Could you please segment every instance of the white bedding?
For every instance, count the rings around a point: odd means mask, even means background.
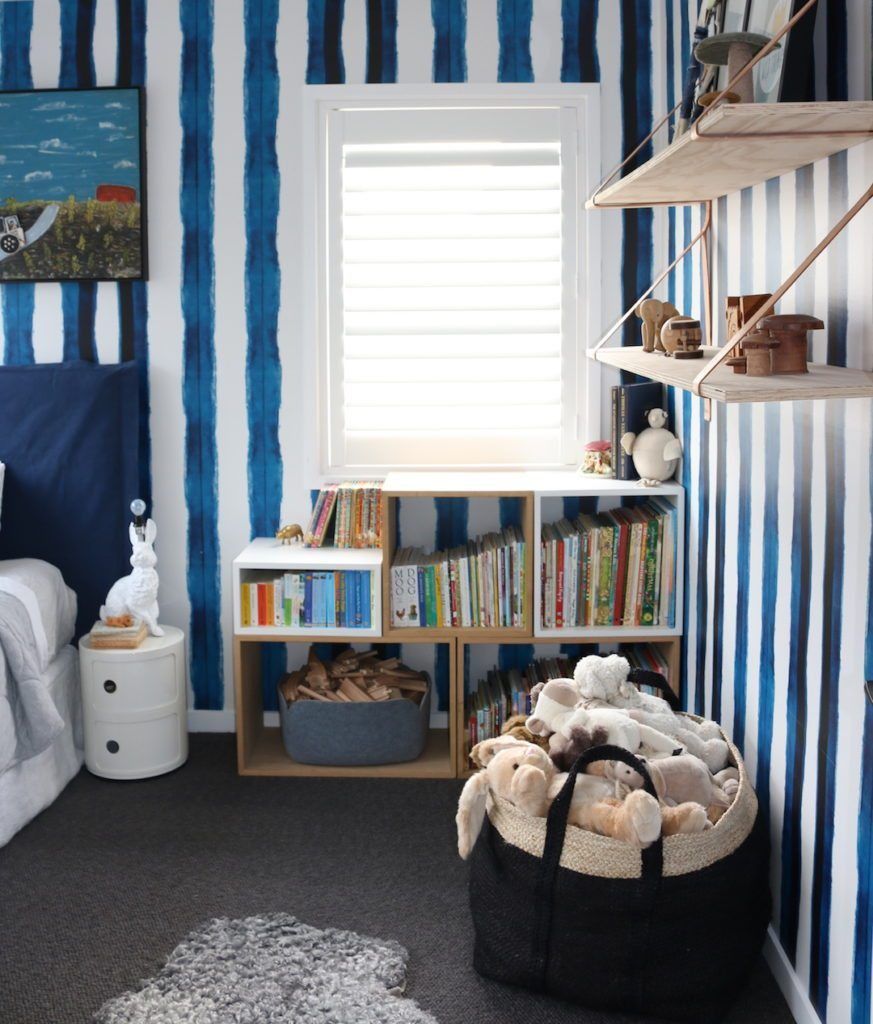
[[[52,803],[67,784],[78,772],[83,762],[83,747],[78,654],[75,648],[66,645],[41,677],[63,723],[63,728],[47,749],[28,759],[16,763],[0,774],[0,847],[36,815]],[[0,681],[7,674],[0,654]]]

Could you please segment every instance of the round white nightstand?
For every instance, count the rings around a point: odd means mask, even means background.
[[[92,773],[110,779],[141,779],[171,771],[184,763],[188,755],[186,666],[183,631],[164,625],[164,637],[148,637],[137,649],[93,649],[87,636],[82,638],[79,645],[84,717],[85,763]]]

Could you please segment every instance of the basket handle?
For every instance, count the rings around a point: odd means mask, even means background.
[[[590,748],[577,759],[568,773],[568,777],[551,806],[548,814],[546,834],[535,898],[535,914],[532,951],[535,973],[541,989],[545,989],[551,933],[552,911],[557,875],[564,844],[569,813],[577,776],[589,764],[604,760],[618,760],[637,771],[643,778],[645,791],[657,800],[657,794],[646,765],[626,749],[606,744]],[[641,882],[648,886],[660,882],[663,866],[662,836],[660,836],[651,846],[641,851]]]
[[[632,668],[627,676],[629,680],[638,686],[645,685],[659,690],[673,711],[681,710],[680,700],[670,686],[666,678],[663,674],[650,670],[639,668]]]

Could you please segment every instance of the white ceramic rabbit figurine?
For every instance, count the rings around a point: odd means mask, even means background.
[[[129,531],[133,551],[130,560],[132,573],[114,582],[99,613],[102,621],[106,621],[108,617],[130,615],[144,623],[152,636],[164,636],[163,631],[158,624],[158,606],[157,599],[159,579],[155,566],[157,561],[153,546],[156,535],[156,524],[150,519],[146,522],[144,539],[140,539],[133,524],[130,524]]]

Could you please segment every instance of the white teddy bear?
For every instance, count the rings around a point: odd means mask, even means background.
[[[664,699],[641,692],[629,679],[630,665],[624,657],[612,654],[605,657],[594,655],[581,659],[577,665],[574,674],[575,685],[582,698],[593,701],[603,701],[612,707],[625,710],[631,718],[673,738],[684,746],[688,752],[700,758],[714,774],[728,766],[729,750],[717,724],[710,721],[698,722],[689,717],[676,715]],[[660,750],[652,748],[657,754]]]
[[[684,752],[683,748],[672,738],[647,724],[634,719],[625,710],[613,708],[599,708],[589,709],[579,705],[578,691],[571,681],[558,679],[547,682],[537,696],[532,715],[526,721],[527,728],[534,735],[559,737],[563,740],[571,739],[575,731],[581,729],[592,735],[599,734],[599,742],[621,747],[635,754],[644,745],[648,749],[667,756]]]

